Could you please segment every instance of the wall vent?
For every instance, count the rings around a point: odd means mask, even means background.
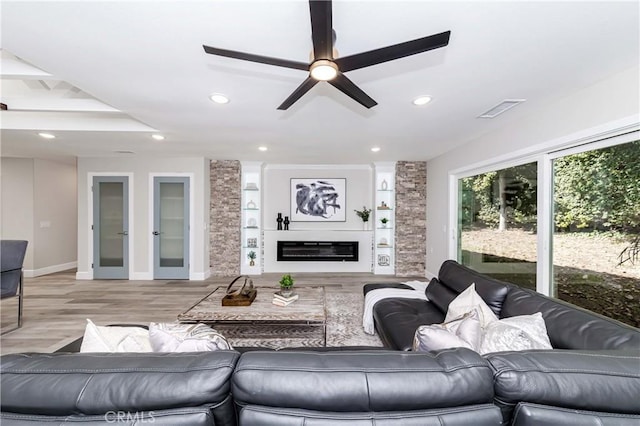
[[[521,103],[526,101],[526,99],[506,99],[499,104],[493,107],[478,117],[479,118],[493,118],[520,104]]]

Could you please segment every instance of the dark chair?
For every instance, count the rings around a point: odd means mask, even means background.
[[[0,262],[1,266],[0,275],[0,299],[4,299],[18,296],[18,321],[17,326],[1,333],[4,334],[21,327],[22,323],[23,299],[23,273],[22,268],[28,242],[23,240],[0,240]]]

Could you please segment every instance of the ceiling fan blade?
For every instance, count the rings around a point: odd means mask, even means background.
[[[371,108],[378,103],[370,97],[343,74],[339,72],[335,78],[327,82],[329,83],[350,97],[367,108]]]
[[[416,54],[446,46],[448,45],[451,31],[441,33],[410,41],[345,57],[339,58],[334,61],[338,66],[341,72],[346,72],[397,59]]]
[[[202,45],[206,53],[221,56],[254,62],[283,67],[309,71],[309,64],[295,61],[258,55],[235,51],[217,48],[205,45]]]
[[[318,81],[314,79],[309,76],[277,109],[280,110],[286,110],[294,103],[299,99],[315,85]]]
[[[332,14],[332,2],[329,0],[310,0],[309,2],[311,21],[314,56],[315,60],[323,59],[332,60],[333,58]]]

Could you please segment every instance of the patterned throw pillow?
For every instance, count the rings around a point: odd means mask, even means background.
[[[232,349],[226,338],[215,330],[204,324],[182,324],[177,323],[150,323],[149,330],[149,338],[154,352],[200,352],[205,351],[228,350]]]
[[[505,318],[501,320],[493,322],[486,327],[478,352],[482,354],[503,351],[518,351],[534,349],[552,349],[552,348],[547,332],[546,325],[541,313],[539,312],[531,315],[524,315]]]
[[[471,349],[475,351],[479,347],[481,339],[481,329],[477,309],[467,313],[462,316],[451,321],[440,324],[428,325],[424,325],[417,328],[414,338],[412,350],[425,352],[426,351],[437,350],[458,347],[463,347]]]

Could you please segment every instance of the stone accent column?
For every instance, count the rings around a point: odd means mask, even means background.
[[[241,169],[239,161],[219,160],[212,160],[210,165],[210,262],[212,276],[234,276],[240,274],[240,265],[241,237],[240,233],[241,219]]]
[[[416,162],[398,161],[396,165],[396,204],[395,216],[396,228],[395,233],[396,255],[395,273],[399,276],[406,276],[415,275],[423,277],[426,272],[426,162]]]

